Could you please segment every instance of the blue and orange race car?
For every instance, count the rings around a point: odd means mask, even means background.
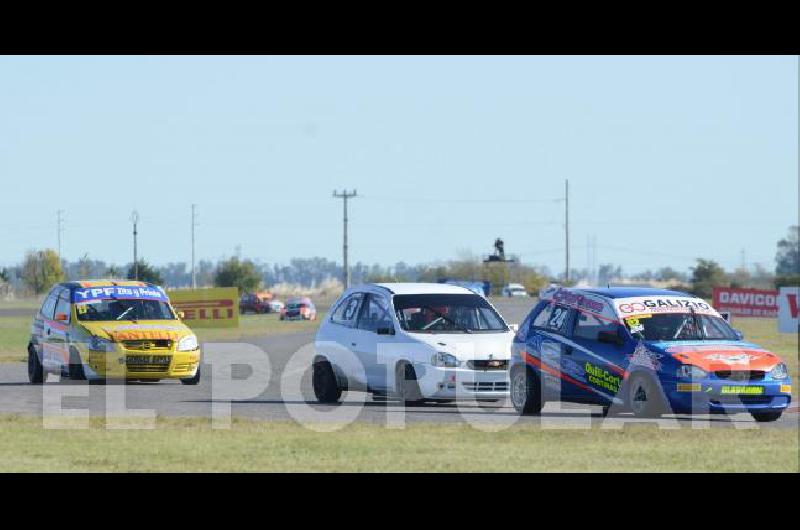
[[[612,409],[629,411],[638,417],[656,417],[665,413],[696,414],[749,412],[757,422],[776,421],[791,402],[791,380],[786,365],[780,357],[744,340],[742,333],[734,329],[704,300],[681,292],[644,288],[573,289],[554,287],[542,292],[542,298],[520,326],[513,343],[510,369],[512,403],[520,414],[537,414],[548,400],[602,405],[605,415]]]

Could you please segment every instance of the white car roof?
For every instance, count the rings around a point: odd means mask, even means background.
[[[377,283],[373,285],[387,289],[396,294],[475,294],[474,292],[466,288],[454,285],[439,283],[399,283]]]

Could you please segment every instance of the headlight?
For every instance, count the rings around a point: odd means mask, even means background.
[[[770,376],[774,379],[787,379],[789,376],[788,370],[786,364],[780,363],[774,367],[770,372]]]
[[[461,362],[454,356],[448,353],[444,352],[436,352],[431,359],[431,365],[439,367],[456,367],[460,366]]]
[[[107,352],[113,350],[113,342],[109,340],[96,336],[92,336],[88,344],[88,348],[93,351]]]
[[[708,374],[705,370],[693,365],[681,365],[677,371],[677,375],[679,378],[694,379],[705,378]]]
[[[198,344],[197,337],[193,334],[183,337],[179,342],[177,348],[178,351],[192,351],[198,349]]]

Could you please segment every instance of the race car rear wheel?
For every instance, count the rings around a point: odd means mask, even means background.
[[[627,402],[628,407],[636,417],[647,418],[656,418],[661,416],[665,411],[665,406],[658,386],[652,377],[647,374],[634,374],[628,385]]]
[[[32,345],[29,345],[28,350],[28,370],[29,382],[32,384],[43,384],[45,377],[43,366],[35,349]]]
[[[529,369],[522,367],[514,370],[511,375],[511,398],[512,404],[517,412],[522,415],[536,415],[540,413],[544,405],[541,394],[541,388],[539,378]]]
[[[406,406],[411,406],[419,404],[424,401],[417,379],[416,372],[411,364],[407,362],[401,362],[396,366],[395,375],[395,387],[397,396],[401,402]]]
[[[315,395],[319,403],[335,403],[339,401],[342,393],[342,389],[338,384],[333,368],[328,360],[323,359],[315,361],[312,367],[312,384]]]
[[[751,416],[758,422],[773,422],[778,420],[782,415],[782,410],[778,411],[760,412],[750,412]]]

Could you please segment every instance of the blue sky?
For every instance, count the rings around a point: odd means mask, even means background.
[[[17,263],[27,249],[56,246],[56,210],[64,209],[63,256],[72,260],[84,255],[120,264],[131,260],[130,212],[140,211],[140,255],[152,262],[190,261],[190,204],[198,203],[197,253],[200,258],[216,259],[236,252],[268,262],[286,262],[291,257],[323,256],[341,261],[341,201],[331,198],[332,189],[357,188],[360,197],[351,203],[351,262],[416,263],[452,258],[463,252],[489,253],[495,236],[505,238],[507,252],[519,254],[525,262],[563,269],[563,179],[570,178],[573,266],[587,266],[586,237],[597,237],[597,263],[612,262],[631,272],[668,265],[685,269],[699,256],[715,259],[728,269],[739,265],[743,248],[748,262],[774,267],[775,243],[798,218],[798,61],[796,57],[0,57],[0,265]]]

